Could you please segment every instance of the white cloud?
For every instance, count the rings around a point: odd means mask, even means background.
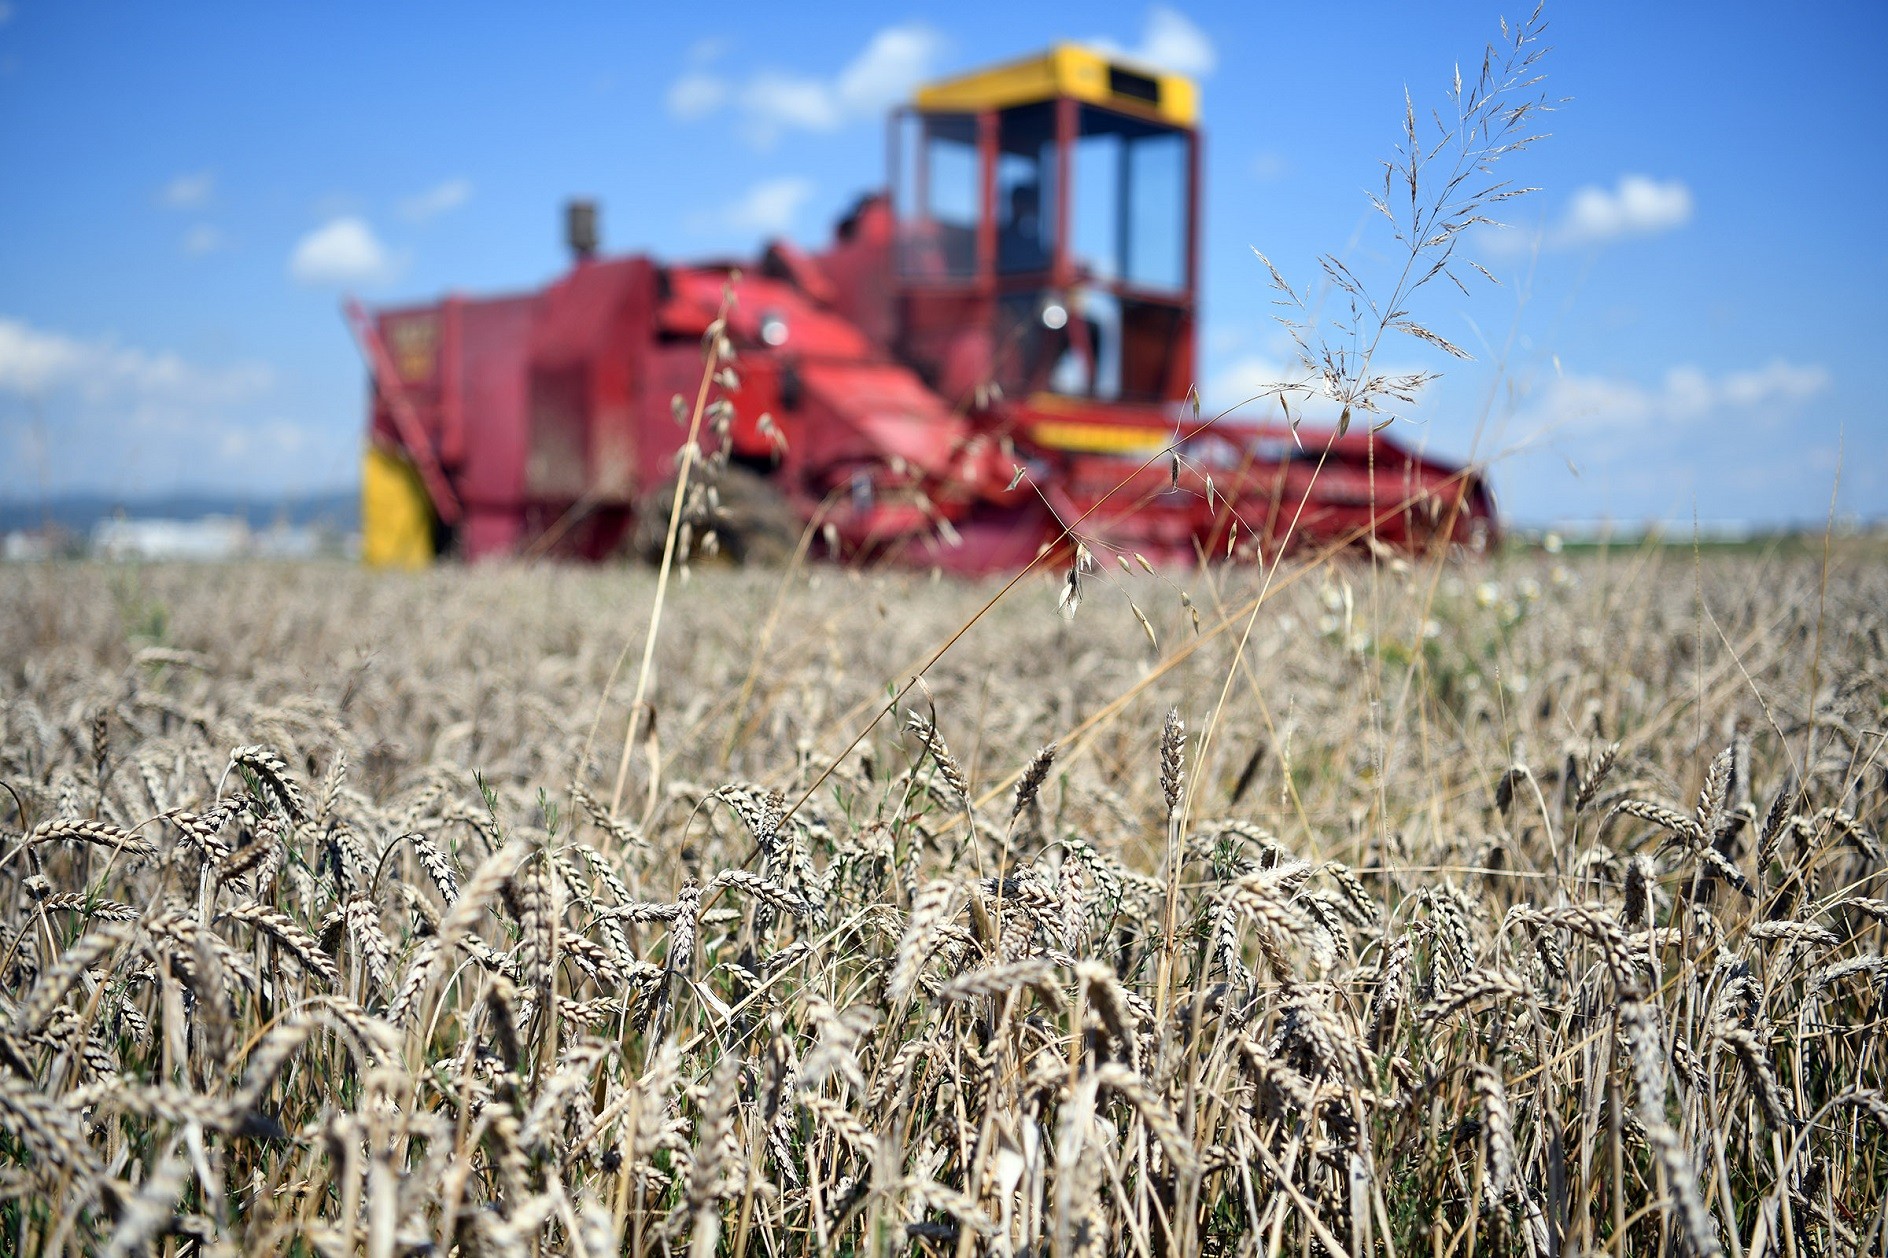
[[[1674,230],[1690,222],[1695,212],[1695,197],[1682,179],[1661,180],[1638,174],[1626,174],[1610,189],[1595,184],[1577,189],[1559,222],[1543,230],[1486,230],[1478,233],[1482,248],[1491,255],[1510,256],[1527,253],[1537,247],[1564,249],[1605,244],[1636,236],[1648,236]]]
[[[1139,44],[1127,48],[1106,38],[1090,41],[1113,55],[1198,79],[1208,76],[1216,69],[1217,52],[1210,38],[1193,22],[1177,10],[1160,5],[1150,8]]]
[[[789,130],[828,131],[836,129],[844,119],[836,92],[829,83],[817,79],[767,72],[754,76],[740,92],[739,103],[745,115],[745,132],[757,146],[766,147],[774,143],[782,132]]]
[[[1613,190],[1591,185],[1578,189],[1554,238],[1560,245],[1598,244],[1629,236],[1654,234],[1681,227],[1692,219],[1695,204],[1689,187],[1679,180],[1662,181],[1641,175],[1630,174],[1622,176]]]
[[[738,114],[741,132],[757,147],[769,147],[788,131],[830,132],[852,121],[878,118],[888,107],[905,99],[932,71],[947,46],[943,37],[929,26],[914,22],[882,29],[871,36],[863,49],[830,78],[773,70],[760,71],[738,81],[703,68],[722,51],[716,46],[690,54],[695,66],[669,86],[664,102],[670,115],[685,121],[698,120],[731,107]]]
[[[720,218],[721,225],[748,232],[775,235],[787,233],[800,210],[816,190],[813,181],[804,177],[786,176],[760,182],[750,187],[738,201],[724,211]]]
[[[207,171],[180,174],[171,179],[160,192],[160,200],[165,206],[175,209],[189,209],[200,208],[210,203],[215,191],[215,172]]]
[[[725,78],[709,71],[709,67],[727,51],[727,40],[709,37],[697,41],[690,49],[687,56],[691,69],[671,85],[665,96],[665,105],[671,116],[683,121],[695,121],[714,113],[727,104],[732,94],[731,86]]]
[[[1833,382],[1829,370],[1819,365],[1794,365],[1778,359],[1754,369],[1712,375],[1692,365],[1673,366],[1656,385],[1648,386],[1631,380],[1570,375],[1556,377],[1522,413],[1519,428],[1528,435],[1604,435],[1616,438],[1640,439],[1682,426],[1706,425],[1723,420],[1768,415],[1773,422],[1786,416],[1792,409],[1827,390]]]
[[[282,412],[274,403],[278,376],[267,364],[254,361],[204,363],[166,349],[126,345],[110,335],[74,335],[0,313],[0,498],[36,491],[101,490],[132,498],[181,486],[238,485],[253,493],[322,488],[347,482],[359,447],[358,412],[351,411],[316,421]]]
[[[404,219],[418,224],[464,205],[472,197],[473,185],[465,177],[454,177],[446,180],[433,187],[399,202],[398,211]]]
[[[710,73],[698,71],[686,74],[671,85],[665,97],[666,107],[671,116],[683,121],[695,121],[714,113],[725,104],[730,94],[729,86],[724,80]]]
[[[1514,451],[1498,485],[1505,508],[1523,519],[1672,520],[1689,528],[1692,520],[1780,522],[1822,518],[1833,486],[1823,453],[1850,436],[1839,489],[1845,502],[1884,503],[1879,442],[1830,404],[1838,388],[1852,389],[1821,364],[1775,360],[1719,372],[1684,364],[1640,379],[1577,374],[1549,378],[1534,387],[1498,444]]]
[[[390,278],[397,269],[396,261],[365,221],[355,215],[335,219],[307,234],[297,243],[290,257],[288,269],[293,278],[304,284],[316,286],[339,286],[376,283]]]
[[[1763,368],[1731,374],[1722,383],[1721,390],[1724,400],[1729,404],[1744,407],[1756,407],[1774,400],[1794,401],[1805,400],[1822,392],[1833,384],[1830,372],[1820,365],[1798,366],[1774,360]]]
[[[1280,385],[1307,385],[1311,388],[1321,388],[1321,380],[1301,363],[1283,354],[1255,353],[1233,359],[1208,376],[1201,388],[1202,414],[1215,415],[1230,411],[1228,418],[1243,423],[1282,423],[1286,417],[1277,396]],[[1296,388],[1286,394],[1291,419],[1319,424],[1336,422],[1341,408],[1320,393],[1315,394]]]
[[[1234,359],[1208,377],[1201,390],[1203,412],[1217,413],[1238,406],[1237,417],[1252,422],[1265,422],[1279,417],[1277,402],[1268,398],[1263,402],[1248,401],[1269,393],[1281,383],[1303,379],[1306,374],[1301,365],[1263,354],[1253,354]]]
[[[183,242],[185,252],[194,256],[200,256],[219,251],[228,247],[229,243],[224,234],[215,226],[208,224],[198,224],[186,233]]]
[[[842,69],[836,83],[837,97],[846,110],[856,116],[875,116],[895,104],[902,103],[911,90],[929,74],[932,66],[943,50],[943,37],[928,27],[914,23],[880,30],[873,35],[864,50]]]
[[[19,394],[37,394],[54,383],[72,379],[87,356],[87,347],[58,334],[41,332],[18,320],[0,318],[0,389]]]
[[[240,484],[249,489],[325,487],[345,480],[359,442],[354,414],[316,425],[283,415],[271,402],[278,380],[268,365],[253,361],[213,364],[195,361],[169,350],[126,345],[111,336],[77,336],[0,314],[0,497],[36,488],[104,490],[134,496],[181,485]]]
[[[22,320],[0,316],[0,391],[31,397],[68,390],[95,400],[126,397],[209,404],[238,401],[268,390],[274,375],[262,364],[242,364],[227,368],[205,368],[188,362],[175,354],[120,346],[110,339],[81,340],[56,332],[39,329]]]

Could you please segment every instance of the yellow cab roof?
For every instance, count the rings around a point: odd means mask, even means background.
[[[1058,44],[1041,54],[936,82],[918,89],[915,105],[926,112],[975,112],[1043,101],[1064,96],[1182,127],[1193,127],[1198,117],[1198,91],[1192,79],[1160,71],[1074,44]]]

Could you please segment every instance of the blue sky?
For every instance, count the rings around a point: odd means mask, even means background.
[[[1098,4],[1036,8],[971,0],[945,5],[288,6],[0,0],[0,498],[82,487],[131,496],[190,486],[274,495],[344,487],[356,474],[365,375],[337,312],[343,290],[380,302],[537,286],[562,266],[558,206],[572,193],[601,200],[605,248],[674,258],[742,256],[773,232],[816,244],[858,192],[883,182],[883,111],[921,78],[1035,50],[1057,39],[1101,41],[1200,77],[1207,145],[1203,394],[1219,404],[1292,370],[1254,245],[1303,285],[1329,250],[1371,279],[1388,272],[1391,243],[1363,196],[1399,136],[1405,86],[1422,109],[1498,34],[1499,4]],[[1880,226],[1888,81],[1874,61],[1888,42],[1888,5],[1693,5],[1587,2],[1549,12],[1549,137],[1505,172],[1543,191],[1507,208],[1514,229],[1475,245],[1503,287],[1430,291],[1416,313],[1478,360],[1456,365],[1403,342],[1384,365],[1445,370],[1397,431],[1440,454],[1488,458],[1504,508],[1519,520],[1815,521],[1826,513],[1839,472],[1843,514],[1888,517],[1888,422],[1875,372],[1888,322],[1888,246]]]

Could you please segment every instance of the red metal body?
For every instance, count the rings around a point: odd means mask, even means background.
[[[966,115],[902,114],[893,127],[893,191],[864,198],[817,256],[777,241],[735,281],[726,331],[738,354],[729,439],[733,459],[768,478],[802,521],[821,523],[822,547],[972,572],[1015,569],[1074,529],[1086,540],[1168,562],[1266,550],[1290,543],[1377,542],[1405,550],[1493,540],[1493,500],[1477,474],[1416,455],[1381,433],[1345,434],[1196,420],[1187,400],[1194,378],[1199,134],[1064,100]],[[666,266],[641,256],[600,260],[586,255],[538,293],[350,313],[372,370],[371,438],[412,462],[449,547],[468,559],[536,552],[602,558],[621,548],[640,505],[670,480],[686,429],[673,415],[676,395],[693,402],[703,372],[702,339],[721,306],[730,266]],[[1130,210],[1149,198],[1130,182],[1130,148],[1144,143],[1186,189],[1171,232],[1144,231],[1167,268],[1158,284],[1137,279]],[[1094,247],[1119,265],[1084,260],[1076,208],[1089,151],[1105,141],[1117,148],[1114,194],[1113,239]],[[949,163],[958,159],[962,199],[954,211],[939,209]]]

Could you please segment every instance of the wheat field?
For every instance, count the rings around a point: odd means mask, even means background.
[[[1869,550],[1712,556],[1674,547],[1440,565],[1292,559],[1273,572],[1097,570],[1066,620],[1058,580],[1027,578],[978,618],[996,587],[831,569],[697,570],[673,588],[618,802],[630,687],[618,656],[642,649],[653,583],[644,572],[493,568],[394,578],[328,565],[0,569],[0,1247],[16,1253],[577,1254],[1804,1254],[1880,1252],[1888,1235],[1888,1107],[1883,1080],[1886,569]]]

